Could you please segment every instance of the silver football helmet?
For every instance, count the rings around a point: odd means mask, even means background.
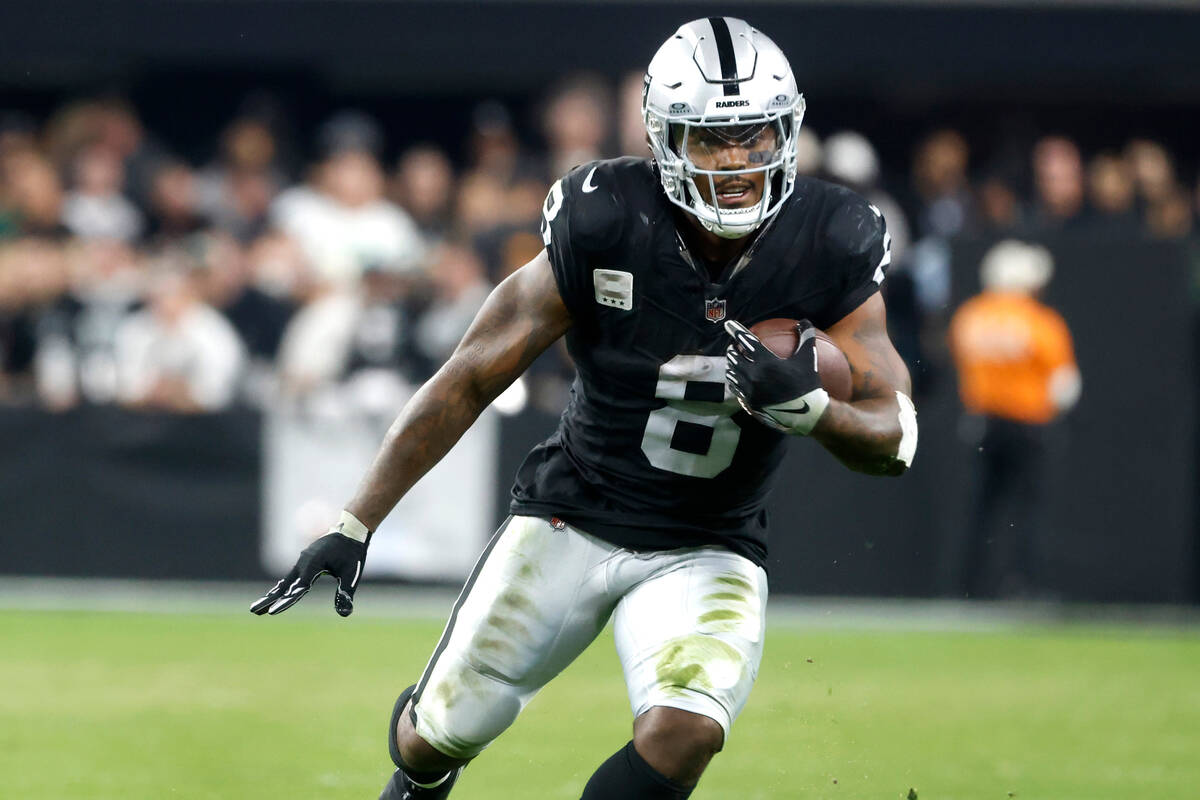
[[[776,213],[793,190],[796,174],[797,134],[806,108],[785,55],[769,38],[738,18],[712,17],[685,23],[658,49],[647,70],[643,98],[643,116],[653,154],[658,164],[662,185],[670,201],[695,216],[706,229],[724,238],[739,238],[750,234]],[[729,179],[763,173],[763,194],[753,206],[740,208],[735,205],[748,189],[748,182]]]

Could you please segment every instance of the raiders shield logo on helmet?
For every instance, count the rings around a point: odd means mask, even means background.
[[[705,318],[709,321],[715,323],[723,321],[726,315],[726,299],[714,298],[705,300]]]

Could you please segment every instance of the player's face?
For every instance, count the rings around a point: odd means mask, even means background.
[[[777,159],[779,146],[777,132],[772,125],[765,123],[745,126],[693,127],[688,132],[686,155],[696,167],[703,170],[734,171],[766,166]],[[696,176],[695,183],[704,202],[724,208],[744,208],[755,206],[763,196],[766,171],[713,177],[711,186],[707,176]],[[716,191],[716,203],[713,197],[714,186]]]

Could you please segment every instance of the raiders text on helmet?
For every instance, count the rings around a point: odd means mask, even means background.
[[[786,57],[771,40],[742,20],[729,17],[714,17],[687,22],[658,49],[647,70],[643,100],[643,116],[664,189],[670,201],[697,217],[705,228],[727,239],[748,235],[774,214],[792,192],[796,174],[796,134],[803,117],[805,107]],[[695,133],[702,133],[725,145],[743,147],[752,139],[757,149],[748,156],[746,169],[700,169],[687,149]],[[763,196],[749,208],[722,208],[715,180],[756,173],[765,174]],[[709,202],[704,201],[697,182],[707,183]]]

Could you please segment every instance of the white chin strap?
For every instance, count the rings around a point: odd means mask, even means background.
[[[755,231],[770,216],[764,212],[760,212],[762,207],[770,201],[771,188],[769,180],[764,182],[763,197],[751,208],[722,210],[718,211],[716,207],[704,202],[700,196],[694,178],[687,181],[686,188],[691,204],[690,210],[705,229],[722,238],[735,239],[744,237]],[[740,219],[747,220],[740,223]]]
[[[703,227],[721,238],[732,239],[742,238],[753,232],[758,226],[757,224],[749,223],[733,226],[727,224],[721,225],[696,215]],[[757,211],[757,205],[753,209]]]

